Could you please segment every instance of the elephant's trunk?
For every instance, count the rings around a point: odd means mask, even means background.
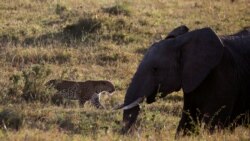
[[[154,92],[154,87],[149,87],[155,85],[153,82],[151,77],[149,77],[151,76],[146,74],[148,73],[143,71],[145,70],[141,68],[142,66],[140,65],[137,70],[127,90],[125,97],[123,111],[124,109],[123,116],[123,121],[124,125],[122,131],[124,132],[122,133],[127,133],[132,125],[135,123],[138,116],[140,110],[139,103],[143,102],[144,98],[148,97],[148,96]]]
[[[139,107],[139,103],[143,101],[143,97],[141,97],[139,98],[133,102],[128,105],[125,106],[124,104],[121,105],[113,109],[115,109],[115,110],[119,109],[123,109],[124,110],[123,119],[123,124],[124,124],[121,132],[123,133],[121,134],[124,134],[128,132],[130,128],[135,122],[139,113],[140,109]]]
[[[123,117],[123,127],[121,133],[122,131],[122,134],[128,133],[129,130],[134,123],[135,123],[139,113],[140,109],[139,105],[136,106],[130,109],[126,110],[124,110]]]
[[[136,79],[136,75],[135,75],[132,81],[132,82],[129,86],[127,90],[124,102],[124,106],[121,109],[125,110],[123,112],[123,124],[124,124],[122,129],[122,133],[127,133],[132,125],[134,124],[138,116],[140,110],[139,103],[143,101],[144,95],[139,95],[141,94],[139,88],[140,87],[135,84],[139,81],[135,81]]]

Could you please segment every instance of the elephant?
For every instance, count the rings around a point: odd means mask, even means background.
[[[166,38],[155,43],[148,49],[138,67],[127,89],[123,104],[118,108],[123,109],[123,126],[121,132],[126,133],[130,132],[137,119],[140,109],[139,104],[145,100],[149,104],[156,101],[156,96],[164,97],[169,94],[175,91],[183,90],[183,107],[180,120],[176,132],[176,136],[195,134],[195,129],[202,121],[205,125],[205,129],[212,132],[217,128],[222,129],[228,128],[233,130],[237,125],[249,125],[250,120],[250,33],[248,28],[235,34],[224,36],[218,36],[211,28],[207,27],[191,31],[184,25],[176,28],[167,35]]]
[[[245,28],[237,33],[230,35],[233,36],[245,36],[250,34],[250,27],[245,27]]]

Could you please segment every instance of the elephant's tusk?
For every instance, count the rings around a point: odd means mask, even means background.
[[[118,109],[126,110],[130,109],[136,106],[143,101],[143,99],[145,98],[141,97],[139,98],[133,102],[128,105],[124,106],[124,104],[121,104],[113,108],[113,110],[120,110]]]
[[[159,93],[160,92],[161,84],[158,84],[157,93]]]
[[[114,110],[118,110],[123,108],[124,106],[124,104],[121,104],[116,106],[112,109]]]
[[[126,110],[130,109],[136,106],[143,101],[143,99],[145,98],[141,97],[139,98],[133,102],[128,105],[125,106],[120,109]]]

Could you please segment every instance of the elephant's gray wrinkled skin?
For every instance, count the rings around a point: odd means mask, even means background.
[[[152,45],[148,50],[140,64],[127,90],[124,102],[124,106],[128,105],[139,98],[145,97],[148,104],[155,101],[155,97],[158,91],[163,93],[162,98],[173,91],[179,91],[182,87],[184,94],[184,103],[182,116],[176,133],[177,137],[181,133],[185,135],[193,131],[194,126],[191,121],[197,124],[202,120],[210,131],[213,131],[216,125],[220,128],[231,127],[242,124],[249,124],[249,120],[244,120],[250,114],[250,31],[246,29],[233,35],[224,36],[218,37],[211,28],[206,28],[195,30],[189,32],[187,26],[180,26],[173,30],[166,38]],[[121,132],[127,133],[136,120],[140,110],[139,106],[137,105],[132,108],[124,109],[123,116],[123,120],[124,126]]]

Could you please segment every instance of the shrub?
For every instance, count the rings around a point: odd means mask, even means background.
[[[20,101],[24,100],[27,102],[31,102],[38,101],[43,103],[47,103],[50,102],[51,97],[55,91],[53,88],[45,86],[44,84],[46,83],[47,77],[51,74],[51,70],[45,66],[43,65],[34,65],[29,68],[25,70],[24,70],[19,74],[15,74],[10,77],[11,82],[10,82],[7,94],[4,100],[4,101],[15,102],[22,102]]]
[[[51,70],[42,65],[35,65],[31,67],[31,69],[26,70],[21,73],[23,73],[24,83],[23,93],[22,97],[27,101],[39,101],[43,103],[50,101],[50,97],[52,94],[51,88],[45,86],[46,78],[51,74]]]
[[[22,125],[23,121],[23,118],[21,114],[11,109],[3,109],[0,113],[0,127],[5,130],[10,129],[12,129],[19,130]]]
[[[102,21],[101,20],[96,18],[93,18],[91,16],[84,18],[80,19],[77,23],[70,25],[69,25],[65,27],[63,32],[67,34],[68,35],[70,35],[74,38],[78,39],[82,38],[83,35],[86,35],[91,33],[95,33],[99,30],[100,30],[102,25]]]

